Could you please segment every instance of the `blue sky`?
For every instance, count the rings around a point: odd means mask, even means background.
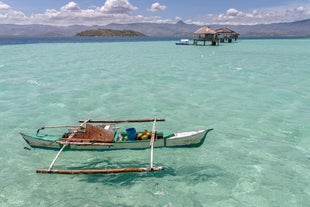
[[[70,1],[62,0],[0,0],[0,24],[38,24],[61,25],[65,26],[74,24],[95,25],[105,25],[111,23],[130,23],[143,22],[166,23],[174,23],[181,20],[187,23],[193,23],[201,25],[216,24],[251,24],[281,22],[286,22],[306,19],[310,18],[310,0],[74,0]]]

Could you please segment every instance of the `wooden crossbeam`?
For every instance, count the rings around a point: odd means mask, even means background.
[[[44,169],[37,169],[36,172],[38,173],[42,173],[61,174],[100,174],[119,173],[123,173],[138,172],[142,172],[159,171],[165,169],[161,166],[155,166],[157,167],[147,168],[125,168],[107,169],[92,169],[74,170],[70,170]]]
[[[153,122],[154,120],[154,118],[148,118],[144,119],[138,119],[122,120],[89,120],[88,123],[123,123],[140,122]],[[165,121],[165,119],[163,118],[156,118],[156,121]],[[80,123],[84,122],[86,120],[79,120]]]

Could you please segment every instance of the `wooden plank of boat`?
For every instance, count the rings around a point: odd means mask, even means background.
[[[152,119],[146,118],[148,119],[138,119],[122,120],[89,120],[88,123],[123,123],[140,122],[153,122],[155,119],[155,118],[150,118]],[[163,118],[157,118],[156,117],[156,121],[165,121],[165,119]],[[83,122],[87,120],[79,120],[80,124],[81,123]]]
[[[92,142],[83,142],[67,141],[55,141],[58,143],[63,145],[67,144],[68,145],[86,145],[101,146],[106,146],[111,147],[114,145],[110,143],[106,143]]]
[[[154,166],[156,167],[140,168],[125,168],[107,169],[90,169],[72,170],[64,170],[58,169],[60,170],[54,169],[37,169],[36,172],[38,173],[42,173],[61,174],[99,174],[118,173],[123,173],[138,172],[142,172],[159,171],[165,169],[161,166]]]

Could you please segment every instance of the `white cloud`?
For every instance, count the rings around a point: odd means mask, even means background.
[[[0,23],[8,24],[21,23],[27,22],[27,17],[24,13],[20,11],[16,11],[14,10],[8,5],[0,1]]]
[[[182,20],[182,18],[178,16],[177,17],[176,15],[175,20],[178,21]]]
[[[159,4],[161,3],[156,2],[152,4],[150,9],[148,9],[149,11],[154,12],[158,11],[162,11],[166,10],[167,7],[164,5]]]
[[[135,10],[139,9],[138,8],[130,4],[128,0],[106,0],[106,1],[103,7],[101,7],[101,11],[109,13],[124,14],[129,14]]]
[[[61,11],[80,11],[80,9],[78,5],[74,2],[70,1],[72,2],[70,2],[66,5],[62,7],[61,6]]]
[[[76,2],[71,1],[58,9],[47,9],[41,13],[36,13],[29,16],[26,16],[23,12],[15,10],[9,5],[0,1],[0,24],[35,24],[64,25],[82,24],[87,25],[105,25],[111,23],[126,23],[143,22],[166,23],[173,23],[184,18],[178,17],[174,19],[166,19],[160,16],[151,16],[147,17],[140,14],[133,16],[133,12],[139,9],[128,1],[130,0],[106,0],[102,6],[92,6],[87,9],[82,9]],[[235,8],[230,8],[221,14],[205,14],[205,16],[188,19],[182,20],[187,23],[192,23],[204,25],[209,24],[253,24],[262,23],[283,22],[292,21],[310,18],[310,4],[296,5],[298,4],[279,7],[261,9],[257,9],[252,11],[242,11]],[[153,4],[148,10],[153,12],[167,10],[166,6],[157,2]]]
[[[65,25],[81,24],[88,25],[105,25],[111,23],[123,23],[146,22],[154,22],[158,23],[167,22],[175,22],[171,20],[164,19],[158,16],[145,17],[141,15],[137,15],[135,16],[131,14],[134,11],[138,9],[138,8],[130,4],[128,0],[107,0],[103,6],[99,7],[92,7],[89,9],[81,9],[78,4],[74,2],[70,2],[62,7],[58,10],[50,9],[46,10],[43,14],[34,14],[30,16],[31,23],[40,24]]]
[[[233,8],[229,9],[226,11],[227,16],[241,16],[244,14],[242,12],[237,10]]]
[[[0,1],[0,10],[8,10],[12,8],[8,5]]]
[[[302,6],[298,6],[298,7],[294,9],[295,11],[301,13],[305,12],[305,8]]]
[[[249,11],[251,12],[245,12],[232,8],[228,9],[225,14],[221,14],[217,15],[212,18],[212,23],[233,24],[256,24],[265,23],[286,22],[300,20],[310,18],[310,9],[303,6],[295,6],[296,7],[288,6],[276,7],[257,10]]]

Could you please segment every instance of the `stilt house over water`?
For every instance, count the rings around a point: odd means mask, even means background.
[[[239,33],[236,32],[230,29],[226,28],[220,28],[215,30],[217,33],[217,37],[219,38],[220,42],[229,42],[229,43],[233,41],[231,40],[235,40],[236,41],[238,39]]]
[[[214,45],[219,44],[219,40],[217,36],[217,32],[209,27],[207,26],[203,26],[205,27],[202,27],[196,31],[194,32],[194,36],[193,41],[194,45],[198,45],[199,42],[203,42],[204,46],[206,43],[206,41],[211,41],[211,44]]]
[[[209,41],[211,42],[211,45],[219,45],[219,42],[232,42],[232,40],[236,40],[235,41],[238,39],[239,33],[236,32],[227,28],[221,28],[214,30],[211,28],[207,26],[203,26],[205,27],[202,27],[196,31],[194,33],[193,41],[194,45],[199,45],[199,42],[203,42],[203,45],[206,45],[206,42]]]

